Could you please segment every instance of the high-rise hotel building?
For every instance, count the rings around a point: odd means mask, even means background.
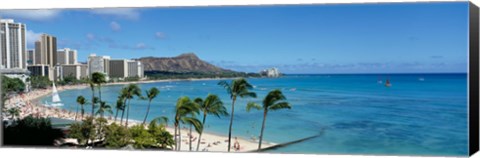
[[[15,23],[13,19],[0,19],[0,68],[4,68],[8,69],[15,68],[26,69],[26,25],[21,23]]]
[[[35,42],[35,63],[33,64],[43,64],[48,65],[52,67],[56,66],[58,64],[57,59],[57,46],[56,37],[46,34],[42,34],[39,40]]]
[[[124,78],[128,77],[128,62],[130,62],[130,60],[122,59],[112,59],[109,64],[110,68],[109,69],[109,77],[114,78]]]
[[[77,50],[74,50],[69,48],[65,48],[63,49],[57,50],[57,63],[61,65],[71,65],[76,64],[78,63],[77,58]]]
[[[90,77],[92,73],[98,72],[103,73],[107,76],[109,75],[110,63],[110,56],[98,56],[95,54],[90,54],[90,55],[88,58],[88,72]]]

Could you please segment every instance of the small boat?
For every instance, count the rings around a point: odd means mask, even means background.
[[[417,80],[421,81],[424,81],[425,79],[422,77]]]
[[[63,106],[63,103],[61,103],[61,100],[55,85],[53,82],[52,95],[52,103],[49,103],[51,104],[45,103],[49,106]]]
[[[389,80],[387,78],[385,85],[387,87],[391,87],[391,84]]]

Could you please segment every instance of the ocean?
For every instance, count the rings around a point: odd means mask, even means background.
[[[238,99],[235,108],[235,116],[232,135],[248,139],[259,135],[263,113],[259,111],[246,112],[246,102],[251,101],[260,103],[267,93],[274,89],[281,89],[293,108],[289,110],[270,111],[267,119],[264,140],[268,142],[283,143],[319,134],[320,136],[310,140],[266,152],[275,153],[334,154],[388,155],[457,156],[464,156],[468,155],[467,103],[467,74],[459,73],[457,74],[352,74],[308,75],[287,75],[280,78],[251,78],[247,80],[256,87],[251,91],[257,92],[258,98]],[[219,95],[230,113],[231,101],[225,89],[217,84],[220,80],[202,80],[200,81],[177,81],[139,84],[143,92],[152,87],[157,87],[161,91],[158,97],[153,100],[148,120],[162,115],[173,119],[176,100],[181,96],[188,96],[192,99],[198,97],[205,98],[209,93]],[[205,132],[228,136],[229,117],[218,118],[214,116],[208,116],[205,128]],[[62,108],[74,111],[78,105],[75,101],[77,96],[83,95],[89,100],[91,96],[90,88],[59,92],[64,105]],[[136,99],[131,101],[130,119],[143,120],[148,101]],[[107,101],[113,108],[119,92],[123,85],[102,86],[102,100]],[[386,88],[385,83],[387,79],[391,81],[391,86]],[[51,96],[46,96],[41,101],[50,101]],[[87,105],[86,112],[90,111]]]

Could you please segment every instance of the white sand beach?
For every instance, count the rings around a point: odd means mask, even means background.
[[[52,90],[50,89],[43,90],[37,90],[14,96],[4,102],[7,109],[13,107],[20,107],[20,118],[30,115],[41,117],[50,117],[67,119],[71,120],[75,120],[75,111],[70,111],[54,107],[48,107],[39,102],[39,99],[44,96],[51,94]],[[202,136],[199,151],[205,151],[226,152],[228,145],[228,136],[222,136],[204,132]],[[239,137],[232,135],[231,145],[233,146],[236,137],[240,145],[240,150],[236,151],[231,146],[231,152],[244,152],[255,151],[258,147],[258,143],[252,140]],[[182,129],[181,134],[181,151],[189,151],[189,139],[188,141],[189,130],[186,129]],[[179,81],[177,80],[156,80],[154,81],[123,82],[115,83],[110,83],[106,85],[117,85],[135,83],[147,83],[162,82]],[[87,85],[74,85],[70,86],[57,86],[58,91],[87,88]],[[192,151],[196,151],[197,144],[199,135],[194,130],[192,133]],[[129,120],[129,126],[139,124],[141,121]],[[168,126],[166,130],[173,134],[175,132],[173,127]],[[274,143],[266,143],[262,144],[263,148],[275,145]],[[113,117],[107,117],[110,123],[114,122]],[[189,79],[192,80],[213,80],[211,79]],[[77,120],[80,120],[80,116],[77,116]],[[117,120],[118,124],[119,120]]]

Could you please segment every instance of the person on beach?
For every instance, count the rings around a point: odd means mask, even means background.
[[[235,151],[239,151],[240,149],[240,144],[237,139],[237,137],[235,137],[235,141],[233,147],[235,150]]]

